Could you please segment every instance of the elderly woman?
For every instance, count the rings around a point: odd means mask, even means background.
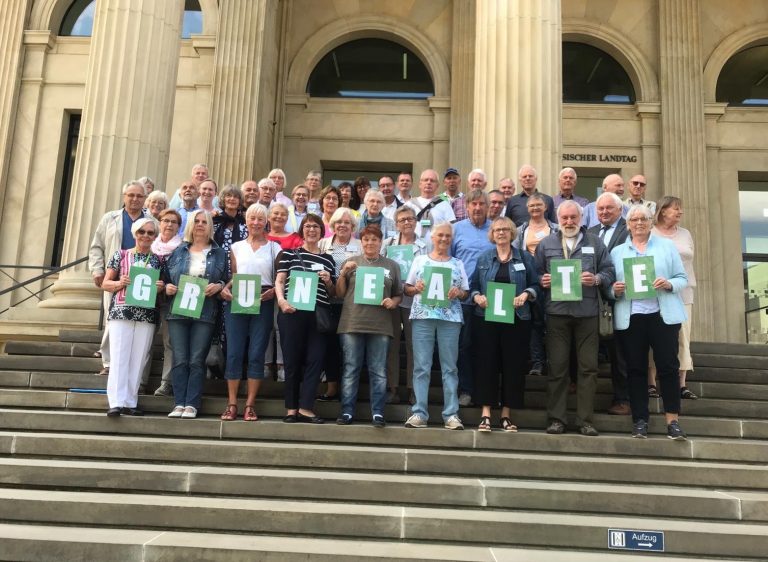
[[[278,243],[283,250],[299,248],[304,242],[299,233],[286,231],[286,225],[289,215],[289,209],[281,203],[274,203],[269,209],[268,223],[269,225],[269,240]]]
[[[227,253],[217,245],[213,238],[213,226],[210,214],[199,210],[190,214],[184,233],[184,240],[166,261],[167,284],[165,289],[168,296],[176,296],[182,274],[207,280],[203,295],[197,298],[204,298],[200,318],[195,318],[169,313],[167,318],[173,356],[172,379],[175,407],[167,416],[173,418],[195,418],[200,407],[206,370],[205,361],[214,331],[219,307],[217,300],[227,281]]]
[[[143,176],[136,181],[143,186],[145,191],[145,195],[149,196],[149,194],[155,190],[155,183],[153,179],[147,176]],[[167,197],[166,202],[167,204]]]
[[[685,306],[687,318],[681,325],[678,350],[680,394],[682,399],[694,399],[698,398],[691,390],[686,387],[686,373],[693,370],[693,366],[690,348],[691,319],[696,281],[693,264],[694,252],[694,244],[693,239],[689,231],[679,225],[683,214],[681,198],[671,196],[665,196],[658,202],[655,217],[655,225],[651,233],[672,240],[679,253],[688,279],[688,285],[679,293]],[[654,366],[649,373],[649,396],[658,398],[658,391],[655,385],[656,374]]]
[[[151,245],[158,233],[158,223],[153,217],[137,219],[130,228],[136,243],[134,248],[116,251],[108,262],[101,288],[112,294],[108,317],[110,324],[110,350],[111,366],[107,386],[107,393],[109,405],[107,415],[111,417],[123,415],[142,416],[143,412],[137,408],[138,394],[142,373],[149,359],[157,314],[156,308],[146,308],[126,304],[126,289],[130,283],[130,267],[140,267],[160,270],[162,266],[160,259],[151,252]],[[157,290],[162,290],[164,286],[163,281],[157,280]]]
[[[322,213],[322,218],[325,225],[324,237],[328,237],[333,235],[333,229],[330,225],[331,218],[336,210],[340,207],[341,195],[340,191],[336,187],[329,185],[320,193],[320,209]]]
[[[324,421],[314,413],[314,403],[324,359],[327,335],[317,330],[317,315],[321,307],[330,307],[330,299],[335,293],[335,266],[330,256],[322,253],[318,245],[324,228],[321,217],[309,213],[302,221],[299,230],[304,242],[300,248],[282,251],[275,284],[275,291],[279,308],[278,322],[285,360],[285,398],[286,416],[282,419],[286,423],[302,422],[320,424]],[[315,311],[298,310],[287,300],[293,275],[298,272],[315,272],[318,277]]]
[[[392,313],[393,339],[388,352],[387,365],[389,392],[387,399],[387,403],[400,403],[399,391],[400,377],[400,343],[401,335],[405,334],[406,354],[406,381],[409,400],[412,405],[416,401],[413,392],[413,352],[412,331],[410,315],[413,298],[404,294],[399,305]],[[382,254],[399,261],[401,272],[401,282],[404,282],[410,268],[410,264],[403,263],[403,257],[396,254],[395,249],[399,253],[401,249],[392,246],[407,246],[413,253],[413,257],[427,254],[426,243],[415,235],[416,215],[412,207],[403,205],[395,211],[394,220],[398,233],[386,239],[382,245]]]
[[[687,286],[687,276],[679,254],[674,244],[663,237],[651,234],[651,212],[646,206],[631,206],[626,218],[630,236],[625,243],[613,249],[611,256],[616,272],[616,281],[612,286],[611,293],[616,300],[614,310],[615,336],[627,363],[629,395],[633,421],[632,437],[646,438],[649,418],[648,403],[649,399],[646,384],[650,349],[652,349],[657,369],[667,426],[667,437],[674,440],[685,440],[686,436],[678,422],[680,407],[678,340],[681,325],[686,319],[685,307],[679,293]],[[655,291],[655,295],[645,298],[628,298],[625,274],[625,259],[639,257],[653,257],[655,278],[646,281]],[[635,283],[643,282],[644,277],[635,275]]]
[[[287,222],[285,226],[285,230],[290,233],[297,232],[303,219],[308,213],[309,189],[303,185],[294,187],[292,195],[293,204],[288,207],[288,215]],[[319,202],[318,209],[319,211]]]
[[[232,293],[232,279],[227,285],[222,293],[222,298],[228,303],[225,307],[225,321],[229,337],[227,353],[225,377],[228,391],[228,406],[220,418],[226,422],[237,419],[237,394],[244,363],[247,357],[247,396],[243,416],[244,421],[256,421],[255,402],[260,385],[265,375],[265,353],[272,328],[274,308],[274,279],[275,259],[280,251],[280,245],[268,240],[265,231],[268,209],[260,204],[253,204],[246,210],[246,222],[249,234],[247,239],[232,245],[230,258],[232,274],[256,274],[260,276],[260,314],[233,313],[231,309]]]
[[[358,393],[360,374],[365,356],[369,381],[370,401],[373,427],[382,427],[386,425],[384,414],[387,386],[386,364],[388,348],[392,339],[391,311],[396,309],[401,299],[400,269],[396,262],[381,255],[382,239],[381,229],[370,225],[359,232],[363,253],[345,261],[339,274],[336,288],[338,296],[345,300],[338,328],[344,353],[344,372],[342,382],[342,408],[337,423],[341,425],[352,424]],[[383,292],[380,300],[377,294],[375,303],[356,303],[356,285],[365,283],[365,279],[358,279],[359,267],[383,269]]]
[[[307,209],[309,213],[320,215],[321,213],[319,202],[320,196],[322,189],[322,175],[320,171],[310,170],[305,179],[304,186],[306,186],[308,190]]]
[[[414,359],[414,391],[416,400],[405,426],[412,428],[426,427],[428,420],[428,396],[434,346],[437,341],[441,366],[444,400],[442,416],[445,428],[454,430],[465,428],[458,415],[458,379],[457,360],[459,336],[463,320],[461,302],[469,296],[469,284],[462,261],[449,255],[454,230],[450,223],[441,223],[432,228],[431,236],[433,248],[429,254],[415,257],[405,284],[404,294],[414,297],[410,317],[412,324]]]
[[[286,207],[292,203],[291,200],[283,191],[286,184],[286,175],[282,169],[277,168],[270,171],[267,177],[275,183],[276,191],[275,201],[286,206]]]
[[[533,257],[527,252],[511,245],[517,233],[514,223],[507,216],[494,219],[487,237],[496,247],[483,253],[479,258],[471,282],[471,293],[475,308],[473,336],[476,353],[474,375],[475,402],[483,407],[478,431],[491,431],[491,408],[501,402],[500,428],[508,433],[518,431],[510,418],[511,408],[522,409],[524,403],[525,379],[529,349],[531,312],[529,302],[536,300],[538,289],[538,277]],[[488,286],[491,282],[515,285],[514,309],[514,323],[506,323],[485,319],[485,312],[489,305],[488,296]],[[499,373],[501,373],[501,398],[499,394]]]
[[[348,259],[362,253],[362,247],[359,239],[353,238],[353,234],[356,230],[357,221],[350,209],[346,208],[338,208],[330,218],[329,225],[333,232],[332,236],[324,238],[319,243],[320,250],[324,253],[330,254],[335,266],[334,271],[337,278],[342,264]],[[330,401],[339,399],[338,384],[342,367],[341,356],[342,350],[339,336],[334,332],[328,334],[328,346],[325,356],[324,368],[327,386],[325,392],[318,397],[318,401]],[[331,298],[331,316],[333,325],[337,325],[342,313],[343,296]]]
[[[160,213],[160,231],[159,235],[152,244],[152,251],[164,264],[174,250],[181,244],[182,240],[178,233],[181,222],[181,216],[176,210],[166,209]],[[172,352],[168,330],[168,324],[166,318],[169,308],[169,302],[165,299],[161,299],[159,313],[159,331],[162,337],[164,349],[161,384],[155,391],[154,396],[171,396],[173,392],[171,380]],[[149,375],[149,368],[145,368],[145,385]]]
[[[218,189],[217,183],[213,179],[209,178],[200,183],[198,187],[199,194],[198,203],[200,209],[215,215],[221,213],[220,209],[216,207],[216,202],[215,200]]]
[[[393,236],[396,232],[394,221],[383,214],[382,211],[385,205],[384,195],[379,190],[369,190],[365,195],[364,204],[365,202],[365,209],[362,213],[360,220],[360,229],[364,228],[368,226],[376,226],[381,230],[384,237],[388,237]]]
[[[168,208],[168,200],[167,195],[163,192],[157,191],[153,191],[146,197],[145,204],[147,211],[158,221],[162,211]]]

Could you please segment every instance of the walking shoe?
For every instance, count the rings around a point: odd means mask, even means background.
[[[674,440],[683,441],[687,439],[687,436],[680,427],[678,421],[674,420],[668,424],[667,429],[667,438]]]
[[[542,376],[543,374],[543,365],[540,363],[534,363],[531,368],[529,372],[529,375],[538,376]]]
[[[698,396],[696,395],[686,387],[685,386],[681,388],[680,393],[682,399],[698,400]]]
[[[611,415],[628,415],[631,413],[630,406],[625,403],[616,403],[607,408],[607,413]]]
[[[372,418],[372,425],[377,428],[383,428],[386,426],[386,422],[384,416],[380,414],[374,414]]]
[[[184,407],[182,406],[176,406],[168,415],[169,418],[181,418],[184,411]]]
[[[144,412],[140,409],[136,408],[123,407],[121,410],[121,414],[123,415],[136,416],[144,416]]]
[[[352,424],[353,420],[353,418],[352,414],[346,413],[342,413],[344,414],[340,414],[336,421],[337,426],[338,425],[348,425]]]
[[[564,434],[566,431],[566,427],[564,423],[559,420],[553,419],[550,423],[546,430],[546,433],[551,434]]]
[[[641,419],[634,423],[632,433],[632,438],[637,438],[646,439],[647,437],[648,424],[646,420]]]
[[[119,417],[121,414],[121,408],[117,407],[112,407],[114,408],[109,408],[106,414],[109,417]]]
[[[162,383],[154,392],[154,396],[173,396],[173,390],[172,385],[166,383]]]
[[[189,406],[185,406],[187,407],[184,407],[183,411],[180,417],[184,419],[193,419],[197,417],[197,410],[195,407]]]
[[[463,430],[464,426],[459,417],[454,415],[445,420],[444,427],[450,430]]]
[[[584,424],[580,426],[579,431],[581,435],[593,437],[599,436],[599,432],[590,424]]]
[[[472,401],[471,395],[465,392],[463,392],[459,394],[459,396],[458,403],[459,401],[459,406],[463,407],[467,407],[471,405]]]
[[[409,417],[405,423],[405,427],[412,428],[423,428],[427,427],[427,420],[418,414],[414,414]]]

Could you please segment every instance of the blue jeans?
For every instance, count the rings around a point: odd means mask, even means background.
[[[472,332],[473,326],[474,306],[462,304],[462,310],[464,322],[461,328],[459,343],[459,355],[457,359],[458,374],[459,380],[459,394],[465,393],[470,395],[474,395],[473,360],[474,348],[472,344]]]
[[[369,380],[371,409],[372,415],[383,415],[386,398],[387,384],[386,368],[389,343],[391,338],[385,335],[377,334],[353,333],[345,333],[340,335],[343,349],[344,362],[341,392],[342,414],[354,415],[358,392],[360,373],[365,355],[367,362]]]
[[[227,346],[225,379],[232,380],[240,380],[242,373],[242,369],[246,356],[246,345],[248,362],[247,377],[254,379],[263,379],[265,375],[264,367],[266,350],[273,323],[274,309],[274,299],[266,301],[262,301],[260,314],[256,315],[231,313],[231,306],[228,302],[225,307],[225,323],[227,338]]]
[[[458,380],[457,361],[459,337],[462,323],[442,320],[435,320],[413,319],[412,324],[414,363],[413,386],[416,402],[412,409],[413,413],[428,420],[428,397],[434,345],[437,340],[441,368],[444,399],[444,405],[442,414],[444,421],[458,413]]]
[[[208,322],[192,319],[168,319],[168,327],[171,345],[173,352],[173,363],[171,374],[174,393],[175,406],[192,406],[199,409],[201,405],[202,392],[206,371],[206,360],[215,326],[214,322]]]

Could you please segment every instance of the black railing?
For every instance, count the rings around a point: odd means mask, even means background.
[[[89,259],[85,256],[67,264],[55,267],[45,266],[15,265],[6,265],[0,264],[0,273],[14,282],[13,286],[0,291],[0,296],[23,288],[29,295],[17,302],[10,305],[5,309],[0,311],[0,315],[6,312],[12,307],[23,303],[32,298],[36,298],[41,301],[40,295],[53,286],[52,283],[36,291],[32,291],[26,287],[31,284],[47,278],[62,271],[85,262]],[[5,271],[7,269],[24,269],[43,270],[43,273],[24,281],[19,281]]]

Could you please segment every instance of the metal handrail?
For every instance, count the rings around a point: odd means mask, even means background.
[[[62,266],[50,268],[47,266],[28,266],[18,265],[4,266],[0,265],[0,268],[6,267],[22,269],[48,269],[48,271],[23,282],[18,282],[9,288],[0,291],[0,296],[3,295],[50,276],[61,271],[80,264],[88,260],[88,256],[85,256]],[[44,289],[36,293],[43,292]]]

